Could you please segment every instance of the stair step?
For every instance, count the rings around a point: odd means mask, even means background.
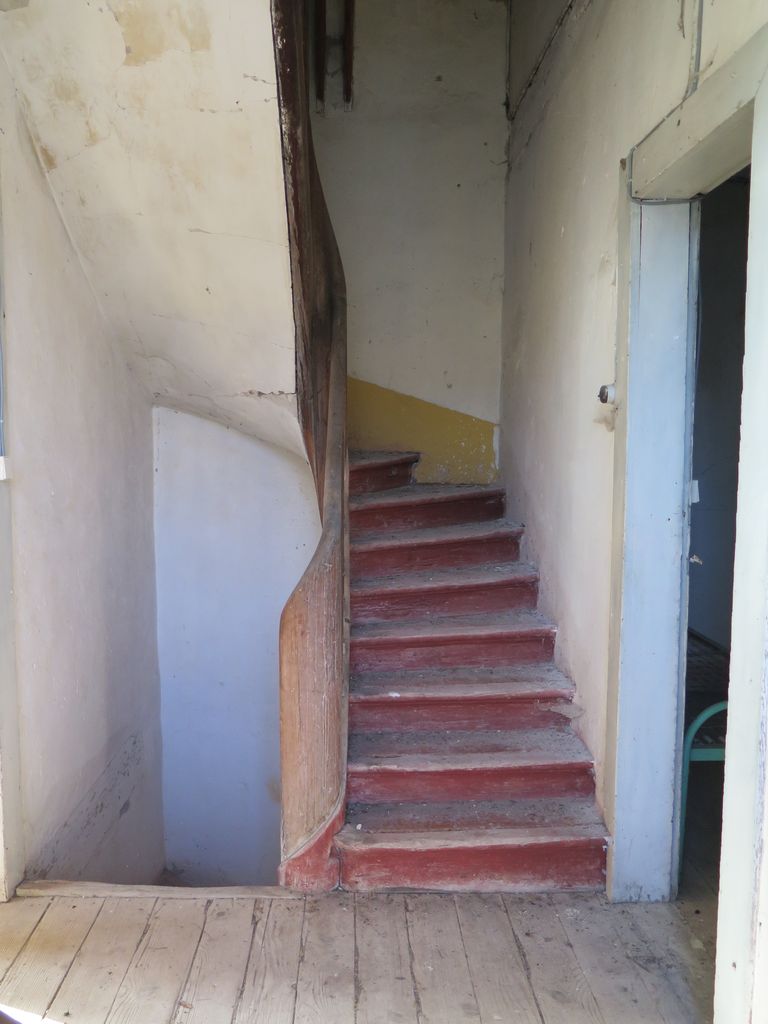
[[[465,523],[499,519],[504,515],[505,493],[502,488],[491,486],[474,486],[419,484],[379,493],[353,495],[349,502],[351,532],[353,536],[372,531],[389,532],[457,523]]]
[[[577,715],[572,702],[574,685],[552,665],[532,664],[499,669],[444,670],[437,674],[426,672],[361,674],[353,678],[349,701],[349,728],[355,732],[455,729],[470,730],[558,727]]]
[[[352,630],[350,660],[351,671],[464,666],[497,666],[550,660],[554,654],[555,627],[533,611],[519,610],[478,616],[455,616],[412,622],[398,621],[355,625]]]
[[[597,825],[573,825],[552,824],[523,828],[409,832],[366,833],[347,825],[337,836],[334,844],[340,859],[342,887],[351,891],[414,890],[493,892],[520,892],[603,888],[605,878],[606,841],[604,828]]]
[[[462,569],[408,571],[354,582],[351,587],[351,612],[353,622],[369,622],[443,614],[450,615],[501,611],[513,608],[535,608],[538,596],[538,573],[530,566],[517,563],[510,566],[489,565]]]
[[[438,802],[456,800],[487,800],[588,795],[594,792],[593,763],[587,750],[576,735],[563,729],[505,731],[458,731],[423,733],[383,733],[351,735],[348,768],[348,797],[352,802],[387,803],[402,801]]]
[[[399,532],[362,534],[351,543],[351,580],[380,575],[408,566],[412,570],[442,569],[493,563],[500,565],[515,563],[519,557],[523,527],[500,521],[451,524],[439,527],[404,530]]]
[[[413,469],[420,459],[419,453],[405,452],[350,452],[349,461],[349,485],[350,495],[354,495],[404,487],[411,483]]]
[[[508,801],[408,802],[365,804],[350,804],[347,810],[347,827],[356,831],[371,834],[392,832],[396,833],[528,828],[552,825],[593,827],[600,831],[605,827],[593,799],[589,797],[556,797]]]

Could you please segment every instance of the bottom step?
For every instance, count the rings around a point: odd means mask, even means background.
[[[443,832],[365,833],[348,824],[336,837],[335,846],[340,858],[342,888],[353,891],[396,890],[426,890],[452,892],[526,892],[604,888],[607,840],[603,830],[589,825],[557,826],[536,826],[524,829],[484,829]]]

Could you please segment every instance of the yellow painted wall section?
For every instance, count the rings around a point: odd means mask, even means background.
[[[416,472],[418,482],[489,483],[499,479],[495,440],[496,424],[354,378],[348,378],[348,427],[350,448],[362,450],[416,451],[423,454]]]

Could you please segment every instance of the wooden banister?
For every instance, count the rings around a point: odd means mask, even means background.
[[[280,107],[296,330],[298,403],[302,427],[318,496],[323,531],[313,558],[282,612],[280,631],[280,687],[282,818],[281,884],[303,891],[320,891],[336,887],[339,869],[331,853],[332,838],[343,822],[346,780],[348,673],[348,558],[346,401],[346,292],[342,266],[323,195],[313,150],[309,112],[307,17],[303,0],[271,0]]]

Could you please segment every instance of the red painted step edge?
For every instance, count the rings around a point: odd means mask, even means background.
[[[378,586],[373,582],[352,586],[350,597],[352,622],[369,622],[435,615],[454,615],[504,611],[511,609],[534,609],[538,598],[538,574],[532,571],[464,582],[458,573],[443,582],[414,584],[397,587],[384,583]]]
[[[414,466],[419,461],[419,455],[412,453],[403,453],[399,455],[385,456],[380,458],[362,459],[350,461],[349,472],[349,489],[350,495],[370,493],[404,487],[411,483]]]
[[[351,692],[349,700],[349,727],[352,732],[421,731],[449,729],[472,730],[548,728],[566,727],[569,721],[567,713],[573,704],[561,694],[552,696],[542,695],[514,697],[507,694],[485,694],[478,696],[467,693],[453,695],[428,696],[410,695],[395,697],[385,695],[362,695]]]
[[[371,891],[379,889],[416,889],[477,892],[587,889],[603,888],[605,880],[606,844],[604,839],[589,837],[560,840],[541,840],[529,844],[504,846],[497,843],[484,843],[480,837],[473,846],[405,848],[378,843],[374,846],[346,842],[342,835],[336,840],[341,864],[341,887],[353,891]]]
[[[415,528],[500,519],[504,515],[505,495],[502,490],[467,489],[464,493],[460,490],[436,493],[414,489],[405,496],[398,496],[397,500],[363,503],[350,500],[350,528],[353,534],[374,531],[410,530]]]
[[[352,581],[400,570],[405,565],[414,570],[459,568],[486,563],[507,564],[517,562],[520,555],[521,528],[511,527],[506,531],[491,530],[486,534],[471,532],[465,536],[429,537],[419,538],[415,532],[399,541],[396,536],[367,538],[364,534],[351,544],[351,577]]]
[[[350,762],[348,766],[348,801],[371,803],[391,803],[403,801],[438,802],[456,800],[501,800],[517,798],[588,795],[594,792],[593,765],[588,762],[547,763],[526,765],[488,764],[481,767],[442,765],[431,767],[398,766]]]
[[[474,633],[441,634],[418,636],[407,635],[377,636],[352,636],[349,667],[354,671],[461,666],[472,667],[490,667],[530,662],[542,662],[551,659],[554,653],[555,632],[553,628],[544,626],[520,630]]]

